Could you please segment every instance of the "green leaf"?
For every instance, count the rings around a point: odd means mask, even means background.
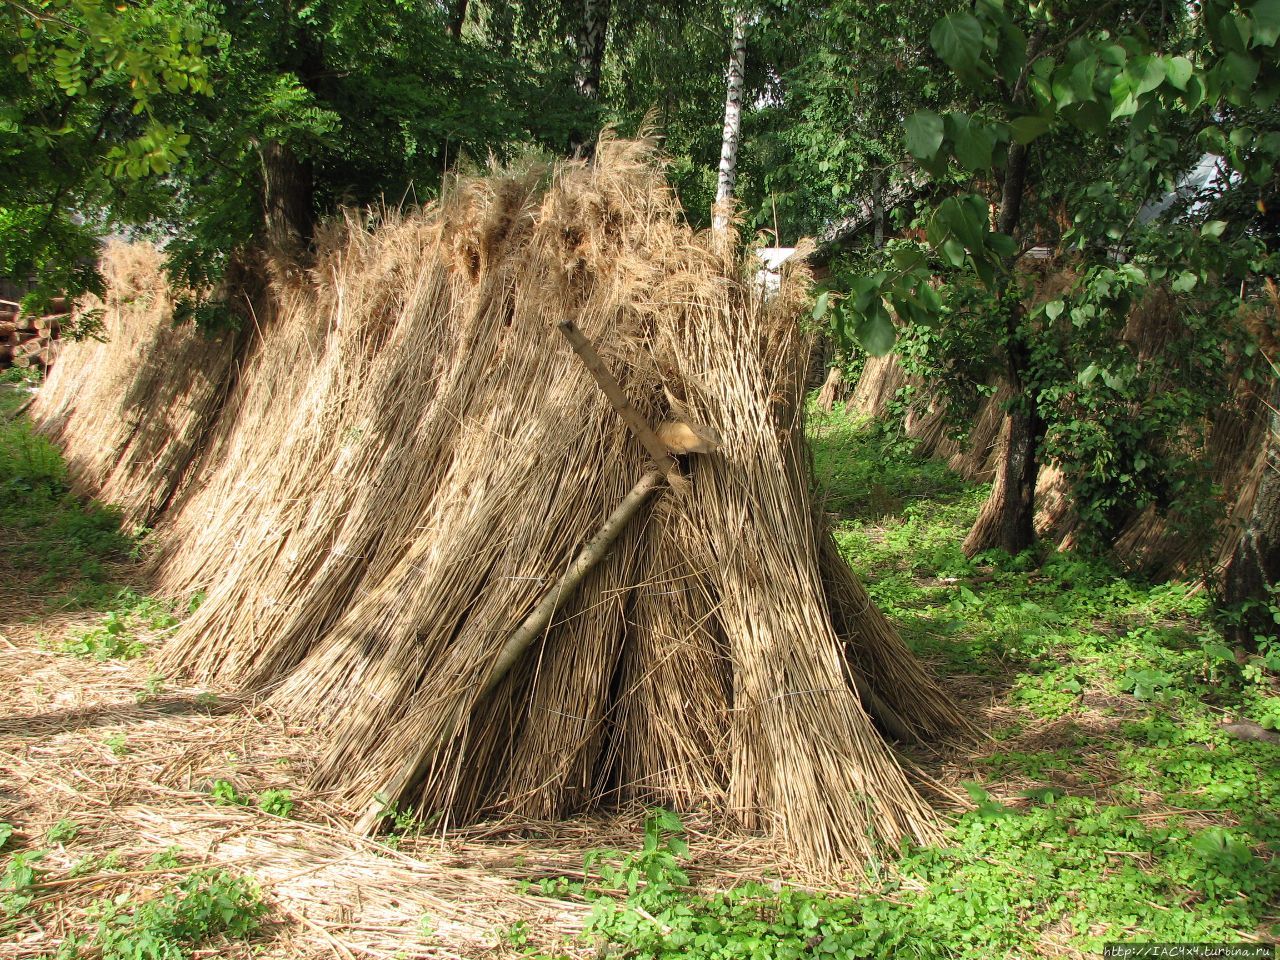
[[[1163,60],[1165,76],[1169,83],[1177,89],[1185,91],[1193,72],[1193,65],[1188,58],[1181,56],[1174,56]],[[1280,0],[1275,0],[1276,4],[1280,4]]]
[[[943,258],[953,267],[962,267],[966,261],[966,252],[963,245],[953,237],[947,237],[939,247],[939,251]]]
[[[668,809],[662,808],[658,808],[653,811],[653,818],[658,828],[665,832],[674,833],[679,833],[683,831],[683,824],[678,815]]]
[[[1280,0],[1258,0],[1248,8],[1253,24],[1253,47],[1264,46],[1273,46],[1280,38]]]
[[[896,332],[891,318],[881,303],[877,303],[869,313],[860,318],[854,327],[854,337],[869,354],[876,357],[884,356],[891,351],[896,338]]]
[[[994,56],[1001,76],[1010,87],[1016,83],[1026,63],[1026,53],[1027,41],[1025,35],[1009,17],[1001,15],[999,22],[1001,39]]]
[[[977,19],[967,12],[957,11],[937,21],[930,34],[931,44],[942,60],[960,74],[970,73],[976,66],[984,46],[983,31]]]
[[[1201,235],[1206,237],[1210,236],[1216,238],[1221,237],[1227,226],[1227,222],[1220,220],[1213,220],[1205,223],[1201,229]]]
[[[1131,78],[1131,84],[1135,95],[1140,96],[1160,86],[1166,80],[1166,71],[1161,58],[1153,56],[1144,56],[1135,59],[1129,63],[1126,69]]]
[[[1015,118],[1009,122],[1010,132],[1017,143],[1025,145],[1045,133],[1050,129],[1051,122],[1049,118],[1041,115],[1029,115]]]
[[[1000,257],[1007,259],[1013,257],[1017,250],[1016,241],[1009,235],[999,232],[990,232],[985,238],[989,247]]]
[[[818,322],[822,321],[828,311],[830,291],[823,291],[817,298],[812,313],[813,320]]]
[[[930,159],[936,155],[942,143],[944,134],[944,123],[942,117],[933,111],[923,110],[915,113],[906,120],[904,125],[907,150],[914,156],[923,160]]]
[[[1065,305],[1063,301],[1059,299],[1047,302],[1044,306],[1044,313],[1050,321],[1056,320],[1063,312]]]
[[[994,128],[963,113],[952,113],[947,115],[947,124],[953,140],[955,156],[962,166],[971,171],[987,170],[991,167],[993,152],[997,137]]]
[[[1258,62],[1244,53],[1230,52],[1224,58],[1222,62],[1222,69],[1225,76],[1239,88],[1250,88],[1257,78],[1260,67]]]
[[[1182,271],[1172,282],[1171,287],[1173,291],[1181,293],[1191,291],[1197,284],[1199,279],[1197,274],[1191,271]]]

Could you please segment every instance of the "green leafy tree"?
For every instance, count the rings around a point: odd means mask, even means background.
[[[457,10],[389,2],[245,3],[240,0],[151,0],[116,7],[83,0],[51,0],[43,5],[11,2],[0,8],[9,25],[0,81],[14,106],[4,113],[0,158],[9,177],[0,196],[0,273],[18,278],[37,274],[45,291],[93,288],[95,237],[111,230],[140,227],[165,240],[175,278],[202,289],[214,289],[228,273],[256,275],[262,250],[281,262],[305,261],[315,221],[341,204],[398,203],[429,198],[459,156],[477,158],[531,148],[564,149],[578,96],[553,81],[516,46],[496,50],[479,31],[462,31]]]
[[[170,173],[189,153],[190,135],[166,118],[165,103],[176,98],[191,103],[210,95],[209,54],[220,41],[208,16],[178,0],[141,5],[108,3],[101,0],[8,0],[0,6],[0,213],[0,276],[40,279],[30,299],[37,304],[66,289],[74,292],[95,286],[96,235],[115,223],[117,210],[145,216],[146,203],[136,192],[138,182]]]
[[[1170,498],[1167,479],[1178,434],[1214,401],[1214,390],[1183,390],[1152,426],[1137,421],[1172,369],[1183,363],[1182,375],[1220,371],[1242,280],[1265,267],[1266,245],[1240,196],[1258,199],[1274,189],[1277,131],[1271,110],[1280,87],[1271,4],[1206,3],[1195,17],[1180,6],[1025,6],[985,0],[938,18],[929,31],[929,46],[959,83],[948,98],[907,115],[902,144],[914,162],[932,174],[939,188],[920,213],[926,242],[893,246],[879,269],[856,278],[836,315],[839,328],[877,353],[891,348],[898,325],[969,327],[961,342],[984,341],[1012,396],[1006,412],[1005,447],[992,495],[965,545],[971,554],[994,546],[1016,553],[1032,543],[1035,487],[1039,464],[1048,451],[1072,479],[1086,520],[1105,536],[1127,509]],[[1157,287],[1171,294],[1196,347],[1190,355],[1169,354],[1143,365],[1120,349],[1120,333],[1132,308]],[[1144,220],[1144,203],[1172,189],[1205,150],[1219,158],[1224,174],[1208,195],[1178,197],[1162,221]],[[1063,295],[1043,299],[1022,258],[1028,246],[1048,242],[1068,257],[1077,280]],[[1097,419],[1108,408],[1133,414]],[[1073,212],[1065,227],[1057,210]]]

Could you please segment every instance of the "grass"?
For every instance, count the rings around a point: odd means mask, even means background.
[[[654,817],[645,846],[593,886],[570,880],[544,881],[543,893],[588,897],[596,903],[591,935],[636,958],[979,958],[1038,955],[1099,955],[1107,941],[1228,942],[1275,936],[1280,911],[1280,746],[1230,739],[1221,720],[1241,716],[1272,726],[1280,658],[1274,639],[1242,664],[1224,647],[1206,593],[1183,584],[1150,582],[1123,574],[1102,559],[1044,550],[1014,558],[996,552],[966,559],[959,547],[987,491],[914,454],[894,436],[836,415],[814,421],[814,466],[844,554],[913,648],[930,661],[985,722],[992,740],[946,762],[964,769],[974,808],[955,819],[944,845],[903,849],[899,862],[869,865],[858,897],[832,899],[799,888],[746,885],[713,894],[691,890],[681,865],[686,850],[669,815]]]
[[[117,567],[136,557],[137,541],[122,531],[119,513],[110,507],[80,498],[72,494],[66,467],[56,447],[35,432],[26,418],[10,418],[27,396],[0,389],[0,526],[6,533],[0,552],[0,573],[20,580],[25,593],[40,600],[49,609],[102,609],[110,606],[121,588],[117,581]]]

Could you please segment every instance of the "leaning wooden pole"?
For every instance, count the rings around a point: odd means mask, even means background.
[[[644,417],[629,401],[617,380],[599,355],[591,342],[572,319],[566,319],[559,322],[557,327],[583,362],[615,409],[662,471],[673,488],[682,489],[685,483],[678,464],[671,455],[670,451]]]
[[[527,649],[546,629],[557,611],[572,595],[588,574],[607,554],[619,536],[648,500],[663,485],[664,475],[657,471],[645,473],[613,511],[595,535],[583,547],[557,582],[512,634],[491,667],[480,693],[482,697],[494,689]]]

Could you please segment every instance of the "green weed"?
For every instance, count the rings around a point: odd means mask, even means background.
[[[181,960],[216,938],[246,940],[258,931],[266,908],[257,885],[252,880],[220,870],[199,870],[182,879],[158,898],[140,902],[125,894],[111,900],[98,901],[89,911],[94,927],[89,948],[104,960]]]
[[[77,656],[93,658],[99,660],[116,659],[129,660],[141,655],[146,650],[139,633],[167,630],[179,622],[168,605],[154,598],[138,594],[130,588],[117,591],[112,608],[107,611],[98,625],[74,635],[62,644],[61,651]]]
[[[44,837],[45,843],[52,845],[69,843],[75,840],[79,834],[79,825],[72,820],[64,818],[60,820],[47,830]]]

